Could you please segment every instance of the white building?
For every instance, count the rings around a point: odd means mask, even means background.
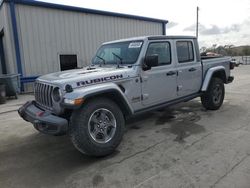
[[[101,43],[111,40],[146,35],[165,35],[167,21],[163,20],[103,11],[89,9],[62,5],[48,3],[29,0],[0,0],[0,73],[19,73],[22,77],[22,82],[26,82],[33,81],[37,76],[51,72],[77,67],[81,67],[89,63],[96,50]]]

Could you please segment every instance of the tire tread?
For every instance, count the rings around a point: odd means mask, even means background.
[[[201,97],[201,101],[203,106],[208,110],[216,110],[220,108],[223,103],[225,92],[224,85],[223,81],[219,78],[215,77],[214,76],[211,80],[207,90]],[[222,94],[221,103],[220,101],[219,105],[214,104],[212,97],[213,93],[212,95],[212,89],[214,86],[215,85],[219,83],[221,85],[222,89]]]
[[[79,109],[73,112],[70,121],[70,129],[69,134],[72,142],[75,147],[81,152],[88,155],[95,156],[103,156],[111,154],[120,143],[121,142],[124,131],[125,122],[124,119],[123,114],[117,104],[111,100],[107,98],[95,98],[95,99],[88,101]],[[89,134],[87,133],[88,116],[94,111],[92,110],[98,107],[99,106],[105,106],[105,108],[109,108],[116,117],[117,125],[116,132],[114,138],[109,142],[105,144],[105,147],[103,144],[99,144],[93,141]]]

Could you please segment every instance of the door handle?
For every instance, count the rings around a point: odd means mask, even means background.
[[[171,76],[176,74],[176,72],[174,71],[170,71],[166,73],[167,76]]]
[[[193,67],[189,69],[189,73],[190,72],[196,71],[196,68],[193,68]]]

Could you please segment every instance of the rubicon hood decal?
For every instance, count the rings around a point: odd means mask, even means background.
[[[83,86],[93,84],[104,82],[112,81],[122,79],[123,77],[123,75],[121,74],[119,75],[114,75],[108,76],[97,78],[92,79],[88,80],[80,81],[76,83],[77,86],[80,87],[78,86]]]

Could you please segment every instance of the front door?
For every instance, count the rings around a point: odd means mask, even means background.
[[[201,62],[197,61],[193,45],[193,41],[192,40],[189,40],[185,41],[176,41],[177,61],[177,69],[178,73],[177,82],[177,93],[178,97],[186,96],[192,94],[199,92],[202,82],[202,69]]]
[[[171,45],[169,41],[164,41],[158,42],[151,42],[148,46],[148,48],[145,56],[158,55],[158,66],[153,67],[149,70],[142,72],[142,97],[143,99],[142,104],[146,106],[151,106],[171,100],[176,98],[176,69],[172,61],[171,56]]]
[[[1,65],[0,70],[0,75],[1,73],[3,74],[7,74],[6,66],[5,57],[4,51],[3,40],[3,35],[4,37],[3,31],[0,31],[0,67]]]

